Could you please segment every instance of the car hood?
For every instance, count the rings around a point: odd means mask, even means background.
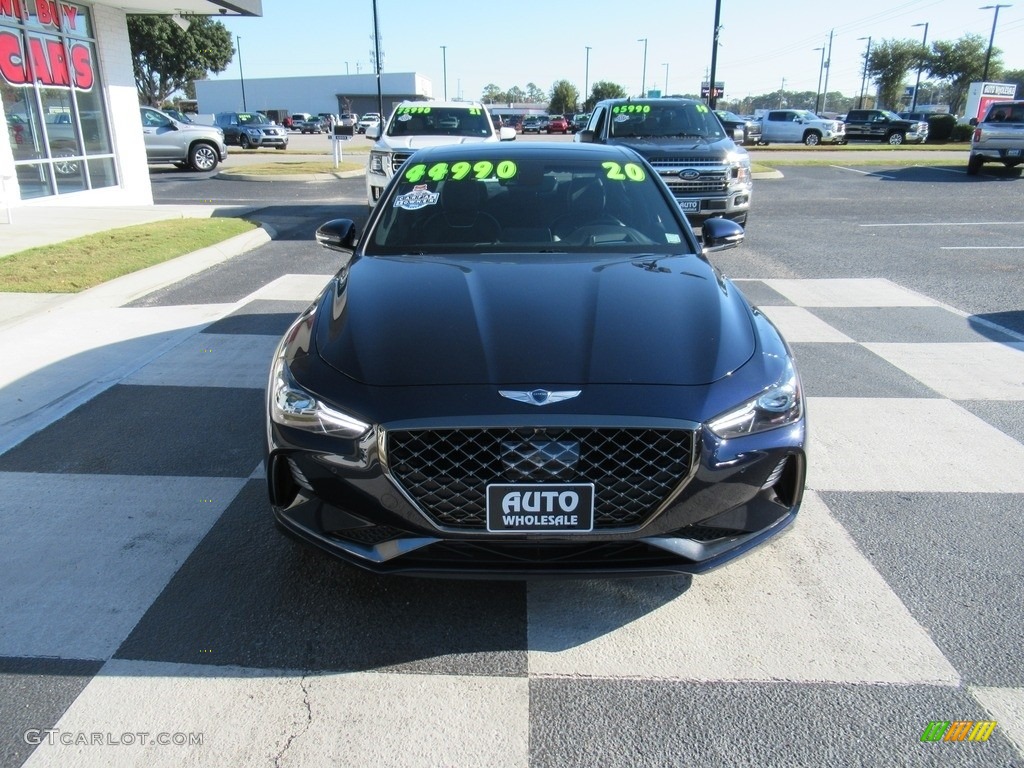
[[[454,144],[473,143],[493,140],[493,137],[447,136],[415,136],[387,137],[383,147],[394,150],[404,149],[409,151],[427,147],[442,146],[449,146]]]
[[[385,386],[476,384],[539,386],[543,385],[632,384],[699,385],[714,382],[743,365],[755,351],[755,338],[749,305],[729,282],[722,280],[706,261],[696,256],[585,261],[568,257],[537,263],[525,257],[505,256],[492,258],[357,257],[324,295],[316,330],[316,348],[322,360],[344,375],[368,385]]]

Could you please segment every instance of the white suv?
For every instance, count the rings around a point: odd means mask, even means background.
[[[382,133],[380,124],[366,127],[366,137],[376,141],[369,154],[366,178],[368,204],[372,208],[380,197],[385,187],[401,165],[418,149],[438,145],[515,140],[516,131],[510,127],[494,128],[489,114],[482,104],[471,102],[407,101],[396,106]]]

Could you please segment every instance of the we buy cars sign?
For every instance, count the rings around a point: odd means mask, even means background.
[[[46,34],[55,31],[82,32],[78,28],[86,12],[84,8],[68,3],[58,3],[51,0],[36,0],[34,15],[26,13],[20,0],[0,0],[0,20],[12,20],[43,27],[39,32],[26,31],[22,33],[14,29],[0,28],[0,75],[8,85],[23,86],[36,82],[48,87],[73,87],[80,90],[90,90],[96,81],[92,51],[88,44],[70,41],[67,50],[61,40]]]

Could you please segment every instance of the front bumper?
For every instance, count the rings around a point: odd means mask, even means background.
[[[485,530],[442,525],[398,484],[377,453],[375,435],[346,455],[326,453],[322,441],[311,441],[287,428],[271,425],[266,463],[268,488],[275,518],[284,530],[350,563],[381,574],[441,574],[484,577],[580,575],[693,574],[705,572],[733,560],[783,531],[795,518],[801,502],[806,466],[804,450],[804,421],[788,427],[721,443],[701,429],[694,469],[649,517],[627,527],[605,526],[586,533],[489,533]]]

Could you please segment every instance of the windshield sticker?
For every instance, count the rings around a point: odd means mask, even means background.
[[[394,203],[394,207],[406,210],[417,210],[427,206],[434,205],[438,202],[439,197],[439,193],[429,191],[427,185],[417,185],[411,192],[401,195],[396,196]]]
[[[485,159],[474,163],[463,161],[450,164],[443,162],[435,163],[428,168],[427,164],[419,163],[414,165],[407,170],[404,175],[404,180],[413,183],[421,181],[425,176],[434,181],[454,180],[458,181],[469,178],[481,180],[495,178],[505,180],[513,178],[517,173],[517,167],[515,163],[509,160],[500,161],[496,164]]]
[[[652,107],[648,104],[631,104],[633,103],[616,106],[612,109],[612,114],[628,114],[649,113]]]
[[[607,170],[607,179],[618,181],[628,180],[640,182],[646,180],[646,174],[644,170],[640,165],[633,163],[627,163],[623,165],[612,161],[603,162],[601,166]]]
[[[697,104],[695,109],[699,112],[704,113],[708,113],[709,109],[706,105],[702,104]]]
[[[431,107],[425,106],[423,107],[401,107],[396,110],[398,115],[427,114],[431,113]]]

